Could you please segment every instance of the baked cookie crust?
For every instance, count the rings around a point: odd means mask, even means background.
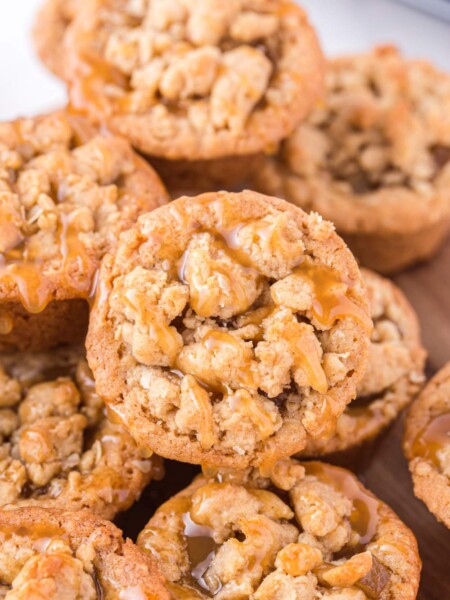
[[[165,457],[187,462],[237,468],[269,462],[304,449],[308,437],[330,436],[338,417],[353,397],[366,366],[371,325],[364,286],[354,258],[329,223],[286,202],[247,191],[237,194],[223,192],[181,198],[140,218],[136,226],[122,235],[116,255],[108,255],[103,262],[87,340],[88,360],[95,376],[98,391],[113,412],[118,414],[139,444]]]
[[[321,456],[329,454],[345,452],[372,440],[391,424],[405,407],[413,400],[425,381],[424,370],[426,354],[421,342],[419,322],[416,313],[400,289],[390,281],[365,268],[360,270],[367,289],[371,316],[374,326],[372,330],[368,364],[365,375],[358,387],[356,399],[349,404],[337,422],[336,433],[328,440],[309,440],[302,456]]]
[[[80,323],[80,337],[86,332],[81,328],[86,319],[86,306],[76,300],[87,300],[92,293],[101,256],[114,247],[119,233],[130,226],[140,214],[151,210],[167,201],[167,194],[157,175],[146,162],[135,154],[125,140],[107,135],[99,135],[96,129],[84,119],[65,113],[57,113],[47,116],[0,124],[0,346],[1,350],[21,349],[38,350],[67,341],[67,321]],[[48,332],[39,326],[38,316],[47,310],[44,324],[48,326]],[[51,306],[64,301],[63,307]],[[58,317],[62,320],[49,323]]]
[[[335,223],[337,230],[363,265],[383,273],[391,273],[430,257],[436,250],[448,232],[450,221],[450,76],[437,70],[427,62],[405,59],[394,47],[379,47],[368,53],[330,60],[326,77],[326,95],[309,116],[280,147],[278,154],[268,158],[264,168],[257,171],[254,186],[260,191],[283,197],[307,210],[313,210]]]
[[[34,506],[73,510],[87,509],[104,518],[111,519],[119,512],[129,508],[152,478],[161,478],[163,474],[160,458],[142,452],[122,426],[111,423],[106,417],[103,403],[95,392],[95,384],[81,348],[61,348],[53,353],[0,356],[0,505],[5,509]]]
[[[302,463],[289,459],[278,462],[269,477],[264,478],[253,472],[219,472],[215,478],[200,476],[188,487],[160,507],[138,537],[138,544],[155,558],[167,579],[193,598],[276,600],[331,598],[350,600],[366,600],[371,597],[380,600],[407,600],[416,598],[421,567],[416,541],[412,533],[400,520],[389,507],[367,491],[352,473],[344,469],[318,462]]]
[[[67,75],[68,64],[65,48],[65,38],[68,28],[74,19],[80,4],[80,0],[44,0],[36,16],[32,34],[35,47],[40,58],[47,68],[60,78],[64,79]]]
[[[404,443],[404,449],[405,455],[409,462],[409,468],[412,475],[415,495],[423,501],[436,518],[450,528],[450,363],[446,364],[428,383],[419,396],[412,404],[405,422]]]
[[[121,531],[111,523],[98,517],[87,511],[68,512],[41,508],[25,508],[12,511],[0,511],[0,596],[13,600],[36,597],[58,600],[69,598],[84,600],[95,600],[101,598],[120,600],[144,598],[148,600],[169,600],[171,597],[151,557],[142,551],[129,540],[124,541]]]
[[[99,0],[83,3],[66,37],[70,56],[69,88],[72,105],[130,140],[134,147],[147,154],[170,159],[200,160],[255,153],[266,150],[288,134],[306,114],[320,92],[323,81],[323,59],[315,33],[309,24],[305,13],[296,3],[286,0],[153,0],[145,3],[128,0]]]

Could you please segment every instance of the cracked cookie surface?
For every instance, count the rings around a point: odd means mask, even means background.
[[[181,199],[140,218],[136,226],[122,236],[116,255],[106,257],[102,265],[97,296],[91,315],[87,344],[89,363],[94,372],[99,393],[143,447],[148,447],[163,456],[188,462],[239,468],[270,461],[303,449],[309,436],[318,437],[332,433],[336,420],[353,397],[366,365],[371,326],[365,291],[357,265],[331,224],[284,201],[247,191],[237,194],[222,192]]]
[[[0,506],[9,509],[28,506],[36,506],[74,510],[87,509],[105,518],[112,519],[116,513],[129,508],[152,478],[162,477],[162,466],[159,457],[150,457],[138,449],[134,441],[121,425],[111,423],[105,416],[105,407],[95,391],[95,384],[81,349],[62,348],[53,353],[0,356]]]
[[[163,580],[150,556],[142,551],[129,540],[124,541],[120,530],[111,523],[98,517],[87,511],[68,512],[41,508],[26,508],[13,511],[0,511],[0,597],[6,600],[25,600],[40,598],[51,600],[169,600],[170,596]]]
[[[114,131],[127,137],[136,148],[148,154],[171,159],[208,159],[261,152],[288,134],[308,111],[321,89],[323,73],[322,55],[315,35],[302,9],[294,3],[285,0],[142,0],[103,0],[95,2],[84,2],[67,35],[67,47],[70,51],[69,82],[71,103]]]
[[[419,396],[412,404],[405,422],[404,442],[404,450],[412,476],[415,495],[423,501],[436,517],[450,529],[450,363],[446,364],[428,383]]]
[[[160,205],[167,200],[166,192],[155,172],[135,154],[125,140],[105,135],[98,135],[96,129],[85,120],[65,113],[57,113],[47,116],[0,124],[0,346],[33,346],[32,333],[51,338],[54,346],[58,340],[57,326],[51,332],[40,331],[36,324],[37,317],[47,309],[57,314],[58,309],[53,303],[76,303],[89,298],[101,257],[114,246],[119,233],[131,225],[139,215]],[[59,335],[64,335],[64,328],[60,327]]]
[[[368,365],[363,379],[358,387],[356,399],[347,406],[342,416],[338,418],[335,436],[327,440],[310,440],[301,455],[314,456],[345,451],[360,445],[374,438],[391,423],[416,395],[425,381],[424,368],[426,353],[421,343],[418,318],[408,301],[399,288],[390,281],[366,269],[360,269],[367,289],[371,316],[374,326],[371,336]]]
[[[270,477],[262,477],[256,471],[218,472],[214,477],[200,476],[189,486],[160,507],[138,537],[138,544],[156,558],[165,577],[191,598],[278,600],[316,600],[328,598],[339,600],[411,600],[416,597],[420,572],[420,562],[415,537],[390,508],[367,491],[352,473],[344,469],[317,462],[302,463],[287,458],[275,464]]]
[[[337,228],[366,266],[387,272],[406,265],[434,250],[448,230],[450,217],[450,76],[437,70],[426,61],[407,60],[393,47],[379,47],[368,53],[335,59],[329,62],[326,78],[326,93],[323,101],[282,145],[277,156],[267,159],[264,169],[256,171],[256,187],[264,192],[284,197],[307,210],[315,210],[335,223]],[[433,226],[433,234],[427,231]]]

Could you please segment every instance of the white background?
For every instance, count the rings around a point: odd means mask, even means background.
[[[374,44],[383,42],[396,43],[410,56],[429,58],[442,68],[450,71],[450,24],[440,21],[390,0],[303,0],[303,4],[310,13],[311,19],[318,29],[325,51],[329,54],[363,50]],[[62,106],[66,98],[64,86],[45,70],[34,55],[30,32],[35,11],[42,0],[0,0],[0,119],[9,119],[24,115],[31,115]]]

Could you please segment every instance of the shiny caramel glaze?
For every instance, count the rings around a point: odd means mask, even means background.
[[[45,260],[28,258],[27,241],[21,236],[15,245],[10,246],[6,252],[0,253],[0,278],[10,279],[17,288],[20,301],[26,310],[31,313],[38,313],[43,311],[54,297],[53,285],[44,272]],[[92,276],[77,280],[68,275],[74,268],[82,273],[92,273],[92,258],[88,256],[86,249],[80,240],[79,233],[71,223],[75,215],[62,215],[55,234],[63,278],[62,284],[69,297],[90,299],[93,281]]]
[[[356,398],[347,407],[337,423],[336,431],[332,437],[310,441],[301,456],[309,457],[339,454],[338,459],[346,460],[350,451],[370,442],[397,417],[401,410],[413,400],[425,380],[424,372],[426,353],[422,343],[419,320],[412,306],[399,288],[391,281],[367,269],[360,269],[367,289],[371,316],[373,323],[368,365],[365,376],[359,386]]]
[[[311,461],[302,463],[306,470],[307,475],[312,475],[325,482],[331,485],[346,497],[350,499],[353,503],[352,513],[350,517],[350,521],[353,528],[359,535],[359,544],[366,545],[371,542],[377,530],[379,515],[379,510],[381,503],[371,494],[367,492],[352,473],[343,468],[327,465],[323,463]]]
[[[220,9],[202,1],[187,4],[177,10],[175,17],[165,5],[132,4],[104,0],[81,7],[64,37],[68,56],[64,77],[68,82],[71,106],[129,139],[144,154],[170,159],[209,159],[262,152],[278,141],[308,109],[322,85],[322,57],[317,41],[304,13],[295,3],[287,1],[271,1],[262,8],[246,0],[238,4],[228,4]],[[242,25],[245,31],[233,39],[233,23],[242,19],[251,21],[250,26]],[[152,51],[139,51],[139,46],[145,46]],[[299,53],[305,61],[295,61]],[[275,92],[278,97],[275,103],[271,97]],[[258,24],[261,20],[265,23],[261,30]],[[274,111],[281,116],[273,120]]]
[[[442,451],[450,445],[450,412],[434,416],[420,433],[415,437],[412,447],[412,451],[413,455],[431,461],[439,468],[441,465],[441,461],[439,455]]]
[[[310,284],[314,298],[311,316],[320,328],[329,329],[339,320],[349,318],[357,320],[370,332],[372,328],[372,322],[366,313],[350,296],[354,282],[341,276],[336,270],[324,265],[319,265],[300,255],[296,264],[290,273]],[[262,220],[256,223],[250,218],[241,221],[235,213],[232,202],[226,199],[211,201],[212,209],[220,216],[218,224],[213,228],[206,229],[191,223],[188,214],[178,207],[171,206],[171,211],[184,228],[192,230],[193,238],[200,234],[208,234],[214,238],[218,248],[238,264],[254,273],[262,280],[264,275],[243,245],[239,235],[246,225],[252,225],[256,243],[260,238],[266,241],[274,253],[283,243],[280,232]],[[236,311],[240,327],[251,323],[261,328],[261,333],[256,335],[256,341],[263,338],[263,320],[274,314],[279,307],[276,302],[247,311],[250,302],[238,281],[231,279],[229,271],[218,265],[214,270],[227,280]],[[292,329],[286,328],[284,337],[288,342],[295,357],[295,363],[306,370],[311,387],[325,394],[329,387],[314,348],[303,348]],[[151,317],[151,337],[156,340],[167,354],[174,357],[174,364],[177,371],[187,375],[196,375],[191,373],[185,372],[176,361],[174,329],[158,322]],[[212,302],[207,287],[190,286],[190,304],[198,316],[207,318],[212,316]],[[239,350],[238,340],[229,333],[211,330],[202,338],[202,342],[209,352],[228,346],[233,346]],[[188,248],[179,259],[176,273],[179,280],[189,286],[186,276],[186,269],[189,263],[191,250]],[[258,383],[248,365],[243,364],[240,377],[242,386],[258,387]],[[208,381],[208,390],[226,395],[231,391],[218,380],[212,384]],[[198,383],[202,386],[206,384],[197,378]],[[257,421],[261,424],[260,418],[256,417]]]
[[[169,600],[170,596],[164,581],[151,558],[136,547],[130,540],[124,541],[121,531],[111,523],[94,515],[88,511],[68,511],[39,508],[28,508],[0,512],[0,581],[12,590],[11,594],[26,597],[33,596],[58,600],[63,597],[133,600]]]
[[[46,116],[0,124],[0,144],[3,150],[0,182],[4,192],[0,201],[0,301],[19,302],[31,314],[41,313],[53,301],[72,299],[90,300],[96,285],[96,272],[101,258],[115,243],[117,235],[132,224],[138,215],[163,203],[167,197],[164,189],[156,175],[144,161],[136,156],[124,140],[103,134],[83,117],[67,112],[60,112]],[[11,332],[3,325],[4,335]]]
[[[403,442],[404,453],[409,463],[409,467],[412,477],[415,495],[422,500],[438,520],[443,522],[446,527],[450,528],[450,376],[450,363],[447,363],[429,380],[421,392],[411,405],[406,418]]]
[[[40,505],[54,507],[68,507],[89,506],[93,512],[110,517],[127,508],[134,502],[142,489],[153,477],[161,479],[163,475],[162,466],[158,459],[140,451],[122,425],[110,422],[104,415],[104,406],[96,391],[93,376],[85,360],[83,348],[60,348],[52,353],[32,354],[0,356],[0,423],[7,420],[10,412],[14,411],[17,421],[14,430],[2,435],[0,447],[3,461],[0,473],[1,502],[10,507]],[[73,446],[72,454],[67,458],[62,449],[67,440],[55,437],[58,426],[65,427],[66,419],[72,431],[67,431],[65,436],[80,435],[79,447]],[[9,399],[9,389],[15,389],[15,398]],[[50,469],[42,483],[42,477],[46,469]],[[53,472],[52,464],[60,465]],[[60,455],[53,447],[59,445]],[[2,411],[5,402],[9,410]],[[75,444],[75,440],[68,440],[68,444]]]
[[[190,198],[184,197],[140,219],[134,230],[122,238],[123,248],[105,261],[93,310],[88,344],[92,349],[92,365],[105,385],[99,392],[142,445],[164,444],[157,452],[168,457],[218,466],[223,457],[228,463],[251,460],[260,463],[270,451],[271,438],[284,437],[289,445],[302,445],[307,434],[319,436],[333,429],[335,418],[347,402],[360,375],[359,364],[365,361],[370,326],[363,288],[356,265],[328,223],[307,216],[279,200],[245,192],[238,194],[219,193]],[[114,382],[123,389],[113,392],[103,376],[114,361],[129,360],[126,379],[121,368],[115,369]],[[274,448],[274,461],[290,449],[277,441]],[[105,324],[110,336],[114,328],[116,335],[109,344],[104,338]],[[304,418],[306,426],[295,431],[295,424]],[[353,352],[355,335],[362,352]],[[192,451],[211,455],[193,459]],[[235,430],[247,427],[247,434],[236,435]],[[135,387],[135,393],[129,396],[127,387]],[[306,396],[311,397],[310,408],[306,409]],[[171,441],[166,436],[168,425]]]
[[[138,544],[158,559],[173,588],[175,597],[192,598],[226,597],[231,599],[244,597],[241,577],[266,578],[266,583],[251,589],[257,598],[272,575],[285,573],[290,579],[303,576],[314,577],[313,589],[318,593],[329,589],[363,591],[367,598],[376,600],[390,597],[399,600],[413,595],[398,595],[398,578],[390,561],[392,551],[405,559],[409,551],[402,527],[398,538],[392,529],[395,519],[385,505],[366,490],[350,471],[318,462],[298,462],[290,460],[278,464],[273,473],[273,479],[262,478],[255,472],[216,471],[209,468],[187,488],[162,505],[139,535]],[[351,502],[351,511],[348,516],[352,531],[347,544],[337,551],[327,553],[319,540],[311,545],[311,535],[308,522],[299,521],[307,514],[299,505],[310,502],[309,508],[315,513],[314,529],[321,521],[324,501],[332,503],[339,497]],[[292,541],[280,547],[277,527],[274,521],[287,528]],[[224,580],[219,576],[223,563],[228,558],[229,570]],[[243,503],[256,501],[263,503],[257,509]],[[323,496],[325,487],[314,487],[319,484],[329,486],[329,496]],[[264,599],[277,597],[274,591],[272,596],[262,595]],[[294,493],[298,485],[302,491],[300,495]],[[228,554],[232,547],[238,554]],[[173,570],[167,563],[178,565]],[[389,558],[385,563],[385,551]],[[237,568],[233,579],[231,574]]]
[[[161,506],[157,511],[168,518],[175,518],[180,521],[180,534],[187,553],[190,571],[187,584],[199,589],[207,590],[208,588],[203,578],[213,559],[218,548],[218,544],[214,540],[213,529],[207,526],[199,525],[192,519],[190,498],[185,496],[176,496]],[[139,536],[139,544],[144,548],[152,552],[152,542],[164,532],[157,527],[147,526]]]

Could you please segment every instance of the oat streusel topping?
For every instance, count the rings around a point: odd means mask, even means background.
[[[0,506],[11,508],[34,505],[64,508],[88,508],[100,515],[110,519],[119,511],[129,507],[152,477],[161,475],[158,459],[145,457],[122,426],[110,423],[104,415],[104,405],[96,393],[91,373],[81,350],[62,350],[53,353],[15,356],[0,356]]]
[[[275,142],[290,131],[310,106],[321,87],[322,61],[316,38],[302,10],[292,2],[284,0],[103,0],[85,4],[68,35],[72,55],[71,100],[75,107],[87,110],[90,114],[130,137],[134,145],[147,153],[174,158],[193,159],[256,152]]]
[[[429,381],[417,399],[413,402],[405,423],[404,448],[413,480],[415,493],[441,521],[450,529],[450,363],[448,363]]]
[[[29,312],[41,312],[53,299],[85,298],[89,295],[100,259],[114,244],[119,233],[131,225],[140,214],[162,204],[167,198],[163,187],[153,170],[141,159],[136,156],[125,141],[114,137],[97,135],[96,130],[84,120],[60,112],[49,116],[0,124],[0,302],[20,301]]]
[[[450,207],[450,76],[437,70],[426,61],[406,60],[394,47],[379,47],[368,53],[330,60],[328,67],[325,98],[283,144],[277,157],[269,161],[262,173],[256,174],[259,188],[270,193],[278,193],[306,209],[312,209],[335,222],[338,231],[346,232],[409,231],[449,213]]]
[[[197,590],[198,598],[274,600],[317,600],[327,598],[338,600],[394,599],[403,600],[415,598],[418,584],[419,562],[416,543],[412,534],[388,508],[365,489],[349,471],[318,462],[302,463],[287,459],[276,464],[270,478],[263,478],[254,472],[219,472],[215,478],[199,477],[188,487],[160,507],[139,536],[138,544],[156,557],[165,577],[183,588]]]
[[[189,462],[242,467],[302,449],[308,436],[318,437],[333,429],[335,420],[352,397],[365,365],[371,324],[360,274],[350,253],[333,231],[332,225],[287,203],[250,192],[232,195],[225,192],[181,199],[140,219],[136,227],[123,237],[116,256],[107,258],[101,272],[98,299],[92,312],[88,342],[88,358],[96,377],[99,393],[128,426],[136,439],[164,456]]]
[[[349,404],[337,422],[336,434],[330,440],[310,440],[302,455],[321,455],[344,450],[358,445],[373,438],[398,416],[400,412],[415,396],[425,380],[424,367],[426,354],[421,344],[418,318],[411,306],[399,288],[388,280],[366,269],[362,269],[361,273],[367,289],[373,327],[367,368],[363,379],[358,387],[356,399]]]
[[[150,556],[142,551],[129,540],[124,541],[120,530],[108,521],[99,518],[88,511],[66,511],[38,508],[26,508],[13,511],[0,511],[0,598],[7,600],[29,600],[33,599],[64,600],[169,600],[170,596],[163,580]]]

